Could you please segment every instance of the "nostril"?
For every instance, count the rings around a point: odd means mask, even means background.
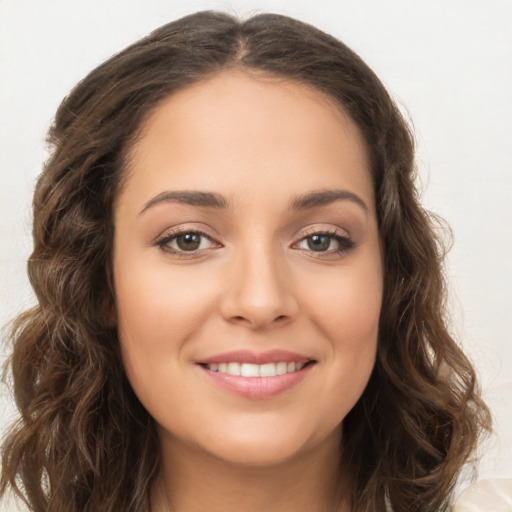
[[[250,318],[243,315],[236,315],[231,318],[231,321],[239,323],[240,322],[248,322],[252,324],[257,322],[251,321],[251,319]],[[281,323],[285,321],[289,318],[288,315],[280,315],[276,317],[275,317],[273,321],[273,322],[277,322]]]

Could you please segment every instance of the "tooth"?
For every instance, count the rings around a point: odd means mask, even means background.
[[[276,364],[276,374],[279,375],[283,375],[287,373],[287,363],[285,362],[280,362]]]
[[[268,363],[260,365],[249,363],[243,363],[231,362],[229,363],[216,363],[208,364],[207,368],[211,371],[222,373],[226,373],[237,376],[252,377],[273,377],[277,375],[282,375],[300,370],[304,367],[306,363],[283,362],[275,363]]]
[[[259,365],[255,364],[243,363],[241,366],[240,371],[240,375],[241,375],[245,377],[259,377]]]
[[[259,369],[260,371],[260,376],[263,377],[271,377],[276,376],[276,364],[274,363],[269,363],[265,364],[261,364]]]
[[[232,375],[236,375],[236,376],[240,375],[240,364],[235,362],[233,362],[227,364],[227,373]]]

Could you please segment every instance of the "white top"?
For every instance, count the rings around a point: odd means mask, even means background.
[[[463,491],[456,501],[452,509],[455,512],[512,512],[512,478],[508,479],[489,479],[476,482]]]

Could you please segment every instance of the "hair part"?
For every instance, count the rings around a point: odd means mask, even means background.
[[[421,208],[415,187],[414,143],[409,128],[387,92],[370,68],[345,44],[307,24],[276,14],[263,14],[241,21],[222,13],[201,12],[168,24],[103,63],[79,83],[59,107],[48,137],[53,152],[38,181],[33,202],[33,229],[34,249],[28,263],[29,277],[37,298],[37,306],[16,318],[12,334],[13,352],[11,363],[15,397],[21,417],[4,442],[0,496],[11,486],[34,512],[149,512],[149,489],[159,470],[158,441],[154,422],[132,391],[123,370],[117,333],[111,318],[116,311],[112,280],[113,203],[122,185],[128,154],[145,119],[171,94],[216,73],[233,68],[289,79],[323,92],[338,103],[359,127],[370,159],[384,263],[384,291],[376,365],[364,394],[343,422],[343,459],[354,475],[353,502],[356,511],[384,510],[386,505],[395,512],[439,511],[447,507],[458,473],[474,449],[482,431],[490,429],[490,414],[480,397],[473,368],[450,335],[447,326],[442,260],[445,252],[436,217]]]

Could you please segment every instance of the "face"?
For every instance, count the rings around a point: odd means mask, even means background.
[[[167,450],[188,449],[234,463],[262,465],[288,460],[320,447],[340,442],[340,424],[363,392],[374,365],[382,291],[381,258],[373,190],[365,148],[357,127],[331,99],[300,84],[231,71],[209,78],[169,97],[148,118],[132,151],[125,185],[115,203],[114,274],[118,330],[126,373],[137,396],[156,421],[162,444]]]

